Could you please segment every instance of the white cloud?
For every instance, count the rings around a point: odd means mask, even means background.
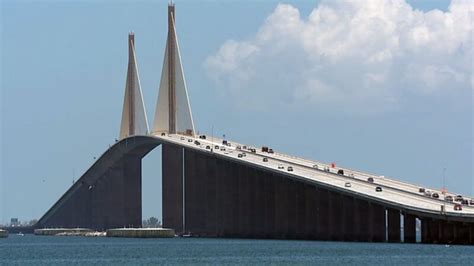
[[[472,90],[472,44],[474,1],[452,1],[447,12],[436,10],[425,12],[414,9],[403,0],[393,0],[341,1],[322,1],[306,18],[302,18],[297,8],[286,4],[279,4],[252,38],[240,41],[230,40],[224,43],[216,53],[208,57],[205,63],[206,69],[221,91],[243,101],[258,104],[264,102],[277,106],[294,106],[309,105],[325,107],[343,105],[366,111],[371,110],[379,111],[395,108],[405,95],[419,95],[424,97],[441,96],[463,90]]]

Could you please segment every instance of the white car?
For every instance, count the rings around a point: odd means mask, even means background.
[[[278,167],[278,169],[284,169],[284,166],[281,164],[279,164]]]

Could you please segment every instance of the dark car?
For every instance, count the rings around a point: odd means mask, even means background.
[[[263,160],[263,162],[268,162],[268,158],[264,157]]]
[[[193,140],[192,139],[188,139],[188,142],[193,142]]]
[[[425,192],[425,188],[421,188],[423,187],[419,188],[419,193],[424,193]]]
[[[445,199],[445,201],[452,202],[453,202],[453,197],[451,196],[446,196]]]
[[[199,138],[202,139],[206,139],[206,136],[204,135],[200,135]]]
[[[251,148],[250,150],[252,153],[256,153],[256,149],[255,148]]]
[[[196,140],[194,142],[195,145],[200,145],[200,142]]]
[[[215,145],[214,148],[215,149],[219,150],[219,146],[217,145]]]
[[[374,181],[375,180],[371,177],[370,176],[367,180],[368,182],[373,183]]]
[[[164,136],[167,135],[163,132],[162,134],[161,132],[161,136]]]
[[[340,169],[337,171],[338,176],[339,175],[344,175],[344,170]]]
[[[454,200],[454,201],[458,202],[462,202],[463,201],[463,197],[461,195],[457,195]]]
[[[223,145],[227,145],[227,140],[223,140],[222,143]]]
[[[287,171],[293,171],[293,167],[292,166],[288,166]]]
[[[242,158],[243,156],[244,155],[240,153],[239,155],[238,153],[238,158]]]
[[[382,188],[379,186],[378,185],[375,189],[376,192],[382,192]]]
[[[454,206],[454,210],[457,211],[461,211],[462,209],[462,205],[458,203],[457,202]]]
[[[439,194],[438,193],[434,193],[433,192],[432,197],[438,199],[439,198]]]
[[[469,205],[469,201],[467,199],[463,199],[463,201],[461,203],[464,205]]]
[[[472,199],[469,201],[470,205],[474,205],[474,200]]]
[[[273,154],[274,152],[272,148],[269,148],[268,151],[268,153]]]
[[[210,149],[210,146],[208,145],[207,144],[206,149]]]

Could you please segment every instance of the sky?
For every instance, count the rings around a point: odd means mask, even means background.
[[[445,184],[449,191],[474,196],[473,121],[473,3],[469,1],[422,0],[364,1],[184,1],[176,1],[176,25],[195,127],[201,133],[225,134],[228,139],[258,146],[267,145],[280,152],[339,165],[434,188],[442,188],[445,167]],[[127,64],[127,33],[134,30],[137,61],[148,120],[153,121],[166,39],[167,1],[5,1],[1,2],[0,140],[0,223],[7,223],[13,216],[23,220],[38,219],[88,168],[97,157],[118,138]],[[161,219],[161,149],[157,148],[143,159],[143,217],[157,216]]]

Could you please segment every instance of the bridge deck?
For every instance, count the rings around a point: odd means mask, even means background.
[[[394,206],[406,209],[425,212],[439,215],[444,214],[450,216],[474,218],[474,206],[469,206],[463,205],[462,211],[454,211],[454,203],[444,201],[442,192],[432,189],[426,189],[440,194],[440,199],[428,197],[418,192],[419,186],[371,174],[361,172],[339,167],[333,168],[326,164],[290,156],[280,153],[269,154],[258,149],[253,153],[248,150],[236,150],[237,145],[244,146],[235,142],[231,142],[231,146],[222,146],[222,140],[217,138],[207,139],[202,139],[174,134],[162,136],[160,135],[154,135],[166,142],[175,143],[179,145],[196,149],[206,152],[213,153],[262,167],[281,172],[299,179],[304,179],[326,185],[336,189],[359,195]],[[215,144],[221,147],[225,147],[226,150],[214,149]],[[338,175],[337,172],[340,169],[344,170],[344,175]],[[368,177],[374,178],[374,184],[367,181]],[[374,189],[378,186],[382,187],[383,191],[379,192]],[[238,157],[238,153],[246,153],[245,157]],[[195,140],[200,141],[200,146],[194,143]],[[292,167],[293,171],[288,171],[288,166]],[[262,161],[264,157],[268,158],[267,162]],[[441,213],[442,206],[444,206],[445,212]],[[329,172],[324,170],[325,167],[329,167]],[[352,186],[346,187],[347,181]],[[318,169],[314,168],[314,164],[318,166]],[[209,145],[212,150],[205,147]],[[279,169],[279,166],[283,166],[283,169]],[[448,193],[447,195],[456,195]]]

